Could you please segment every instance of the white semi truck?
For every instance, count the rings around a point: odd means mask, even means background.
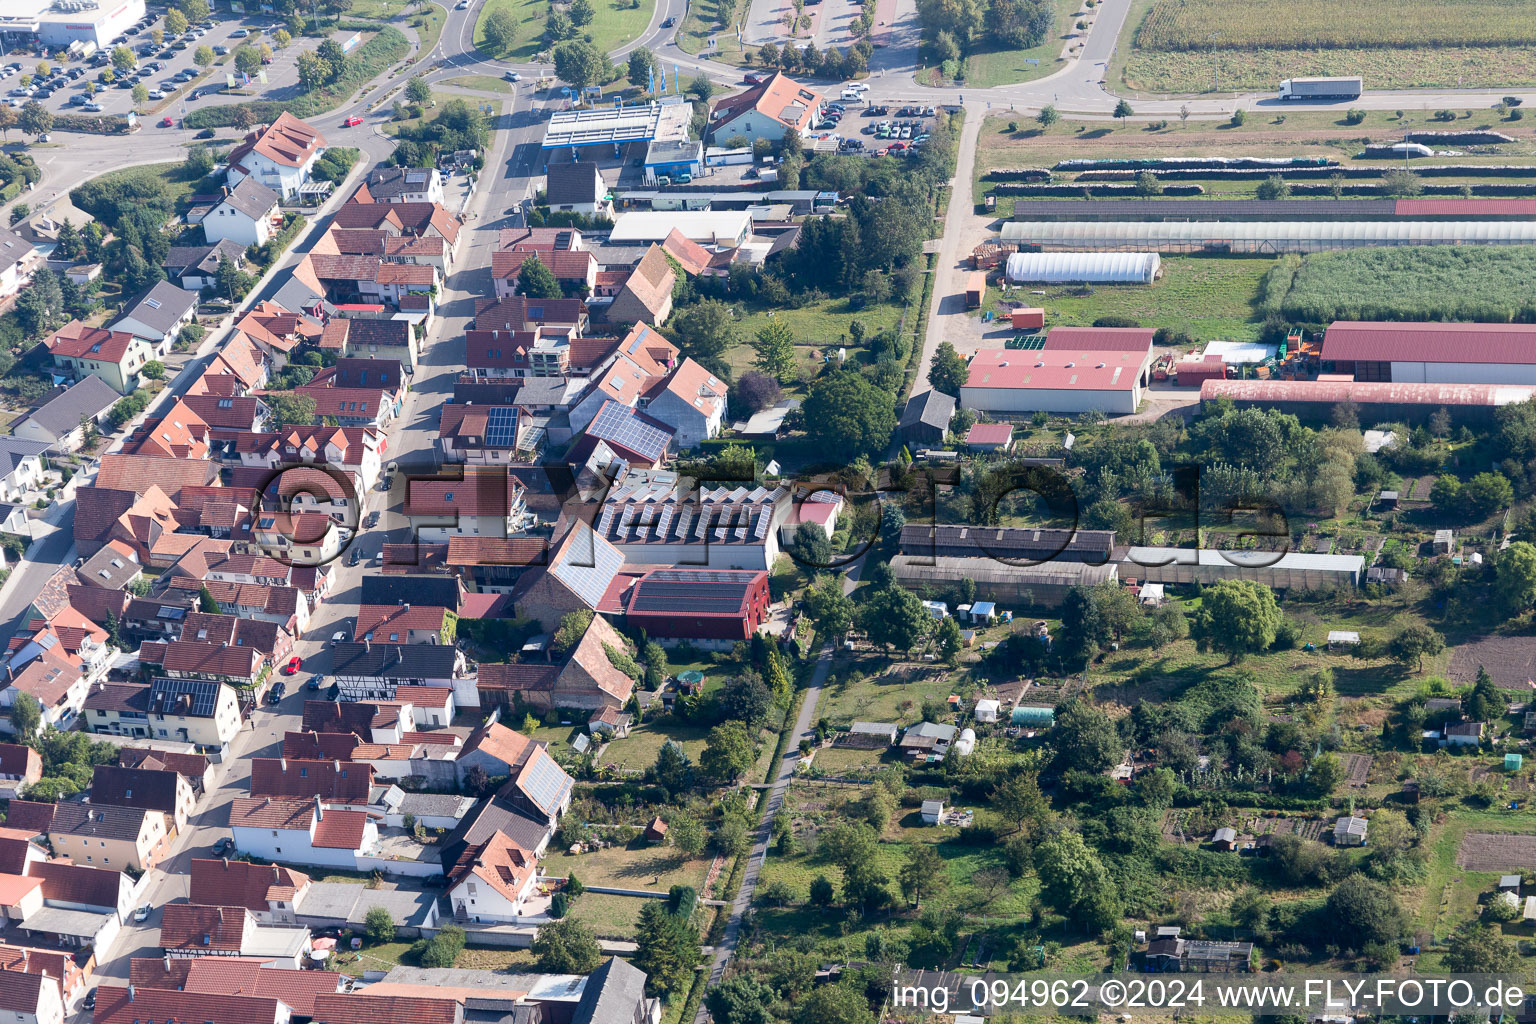
[[[1357,100],[1363,92],[1363,82],[1360,76],[1347,77],[1316,77],[1287,79],[1280,83],[1279,100]]]

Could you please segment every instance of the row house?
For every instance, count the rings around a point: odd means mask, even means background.
[[[374,358],[398,360],[407,371],[413,371],[420,358],[418,330],[409,318],[375,318],[358,316],[354,317],[333,317],[326,324],[319,344],[322,349],[336,352],[340,357]]]
[[[303,967],[311,946],[311,936],[308,928],[289,925],[265,925],[258,923],[247,909],[241,906],[171,903],[162,908],[160,945],[167,960],[237,957],[261,961],[268,967],[296,971]],[[147,993],[157,996],[168,990],[148,989]],[[199,998],[207,998],[207,993],[195,993]],[[277,1003],[286,1010],[286,1003]]]
[[[274,470],[294,466],[316,464],[331,470],[341,470],[351,475],[356,491],[361,494],[372,489],[378,479],[387,442],[381,433],[372,427],[306,426],[285,426],[276,431],[241,435],[228,451],[225,460],[246,468]]]
[[[82,719],[87,730],[98,734],[186,742],[211,751],[224,751],[243,725],[238,694],[232,686],[210,680],[158,677],[147,684],[107,682],[95,684],[84,699]]]
[[[359,870],[359,861],[375,856],[379,850],[378,826],[368,813],[361,810],[331,810],[324,807],[319,799],[289,799],[266,797],[241,797],[231,802],[229,822],[237,850],[268,861],[307,866]]]

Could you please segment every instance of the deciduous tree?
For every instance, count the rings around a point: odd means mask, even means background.
[[[953,397],[958,397],[968,377],[968,366],[966,360],[958,352],[952,343],[943,340],[935,349],[928,376],[928,380],[933,389]]]

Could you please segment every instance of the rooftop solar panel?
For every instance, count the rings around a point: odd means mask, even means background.
[[[211,716],[215,710],[220,684],[211,680],[161,678],[154,679],[151,685],[150,706],[155,713],[165,713],[174,708],[183,696],[190,697],[190,707],[186,709],[190,715],[202,717]]]
[[[487,409],[486,444],[492,447],[515,447],[517,440],[517,409],[510,407],[492,407]]]
[[[563,801],[572,784],[571,779],[547,752],[542,751],[531,759],[519,780],[519,788],[538,806],[547,813],[553,814]]]

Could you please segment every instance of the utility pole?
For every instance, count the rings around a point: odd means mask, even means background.
[[[1209,37],[1212,45],[1213,71],[1213,92],[1219,92],[1219,60],[1216,50],[1216,43],[1220,32],[1212,32]]]

